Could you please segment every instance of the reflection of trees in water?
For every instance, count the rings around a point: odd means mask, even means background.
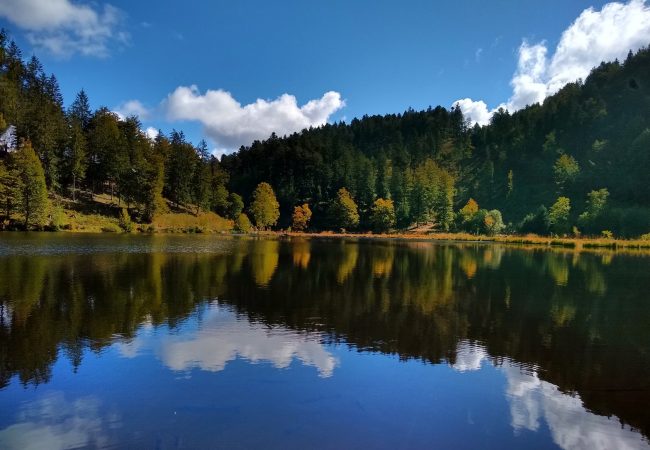
[[[303,269],[307,269],[310,259],[311,255],[310,250],[310,241],[306,239],[297,239],[294,243],[292,247],[293,265],[299,267]]]
[[[359,249],[357,243],[352,243],[342,240],[339,246],[342,250],[343,255],[341,261],[338,265],[336,279],[337,283],[342,284],[350,275],[356,266],[358,258]]]
[[[263,239],[255,242],[251,249],[250,256],[250,265],[256,285],[264,286],[268,284],[273,276],[278,265],[279,257],[279,243],[277,240]]]
[[[649,415],[641,405],[650,401],[646,381],[650,378],[650,358],[648,354],[650,308],[641,289],[647,276],[649,260],[619,254],[603,265],[600,255],[558,251],[523,250],[479,244],[445,245],[422,242],[321,241],[300,239],[296,242],[269,240],[235,240],[229,253],[136,253],[0,258],[0,302],[13,316],[0,327],[0,383],[6,385],[14,374],[24,383],[46,383],[59,350],[78,367],[85,349],[97,350],[115,341],[116,336],[133,337],[140,323],[178,325],[205,299],[219,298],[258,321],[297,329],[323,331],[354,346],[434,362],[446,360],[453,364],[459,338],[483,342],[493,358],[506,357],[542,368],[541,377],[565,391],[578,391],[588,407],[602,414],[614,414],[648,432]]]

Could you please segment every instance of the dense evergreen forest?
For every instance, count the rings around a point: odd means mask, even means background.
[[[56,228],[56,205],[93,201],[96,194],[110,195],[126,231],[132,220],[145,224],[169,210],[191,212],[211,211],[231,220],[231,227],[247,232],[251,227],[250,217],[257,228],[334,229],[383,231],[410,228],[495,234],[506,232],[634,237],[650,232],[650,188],[645,178],[650,169],[650,50],[643,49],[621,61],[602,63],[587,78],[568,85],[539,105],[534,105],[517,112],[497,111],[488,126],[471,126],[460,109],[439,107],[384,116],[373,116],[302,131],[286,137],[274,136],[216,160],[204,141],[194,147],[179,130],[150,139],[146,136],[137,117],[122,119],[105,107],[92,111],[87,94],[82,90],[66,109],[55,77],[46,73],[36,57],[24,60],[19,48],[3,31],[0,35],[0,135],[0,203],[3,228]]]

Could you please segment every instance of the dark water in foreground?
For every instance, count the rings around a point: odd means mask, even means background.
[[[619,449],[650,448],[650,256],[616,254],[583,254],[482,245],[340,240],[264,240],[177,236],[10,235],[0,235],[0,449],[103,447],[122,448],[514,448]]]

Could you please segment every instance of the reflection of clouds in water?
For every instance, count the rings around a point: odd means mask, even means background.
[[[209,371],[222,371],[228,363],[239,357],[254,363],[266,361],[271,363],[277,368],[287,368],[295,358],[308,366],[316,367],[321,377],[331,377],[338,360],[319,343],[320,335],[312,333],[300,333],[290,330],[277,328],[270,328],[263,324],[250,322],[237,316],[227,308],[213,306],[201,318],[199,330],[178,335],[172,334],[162,338],[157,344],[149,333],[142,333],[132,340],[118,345],[118,350],[123,357],[134,357],[147,347],[156,347],[163,362],[172,370],[186,370],[197,367]]]
[[[583,449],[596,450],[649,448],[648,442],[638,433],[627,427],[622,427],[616,417],[612,419],[594,414],[586,410],[579,396],[572,396],[561,392],[558,387],[539,378],[536,372],[526,372],[521,368],[505,360],[501,368],[507,379],[507,398],[510,405],[511,417],[511,424],[515,432],[525,429],[538,432],[542,419],[546,422],[555,443],[563,449]],[[452,367],[458,371],[479,370],[483,361],[488,359],[488,353],[482,346],[464,341],[457,344],[456,362]]]
[[[481,368],[482,361],[487,358],[488,354],[484,348],[478,344],[474,344],[468,341],[460,341],[457,346],[455,362],[452,367],[456,370],[461,372],[477,370]]]
[[[2,303],[4,304],[0,304],[0,326],[3,326],[9,329],[12,323],[13,309],[10,305]]]
[[[513,365],[505,365],[503,369],[508,380],[507,396],[510,403],[512,418],[512,425],[515,430],[524,429],[536,431],[542,418],[546,421],[556,444],[565,449],[583,449],[596,450],[649,448],[648,444],[639,433],[621,425],[615,417],[611,419],[586,411],[579,396],[571,396],[563,393],[554,385],[539,379],[536,373],[526,374]]]
[[[84,397],[71,402],[65,399],[63,393],[59,392],[46,395],[39,399],[22,407],[17,414],[16,423],[0,431],[0,448],[25,450],[46,448],[50,450],[86,447],[104,447],[108,445],[108,438],[104,431],[110,424],[99,415],[100,404],[98,400],[92,397]],[[108,421],[117,425],[118,417],[113,417]]]

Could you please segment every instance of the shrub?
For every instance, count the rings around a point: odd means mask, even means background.
[[[525,216],[523,220],[519,223],[518,228],[519,232],[525,234],[531,234],[545,235],[549,233],[550,224],[549,221],[548,211],[545,206],[541,205],[535,213],[531,213]]]
[[[500,233],[505,229],[505,225],[503,222],[502,216],[500,211],[495,209],[488,212],[484,215],[483,221],[484,231],[486,235],[492,236],[496,235]]]
[[[312,215],[312,212],[307,203],[306,203],[301,206],[296,206],[293,213],[292,218],[292,228],[296,231],[304,231],[307,227]]]
[[[370,221],[372,224],[374,230],[380,232],[387,231],[395,226],[396,220],[394,205],[392,200],[379,198],[374,203],[371,210]]]
[[[246,214],[242,213],[236,218],[235,223],[235,230],[239,232],[245,233],[249,233],[252,229],[252,225],[249,219]]]
[[[125,232],[129,233],[133,231],[133,224],[131,220],[131,218],[126,208],[122,208],[120,213],[119,220],[119,227]]]

